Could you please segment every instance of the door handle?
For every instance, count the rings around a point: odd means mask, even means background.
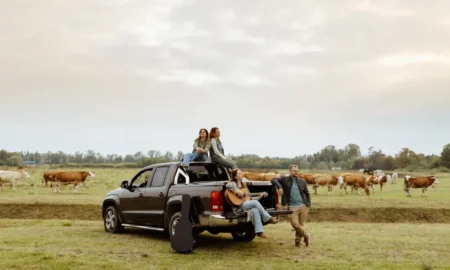
[[[159,194],[159,197],[163,197],[164,195],[163,191],[162,193],[161,191]]]

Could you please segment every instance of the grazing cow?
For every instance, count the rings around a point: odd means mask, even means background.
[[[439,184],[439,182],[436,177],[432,176],[422,177],[414,177],[407,175],[404,179],[404,189],[407,194],[408,197],[412,197],[409,191],[410,188],[421,188],[422,190],[422,197],[426,196],[427,188],[432,185],[433,185],[433,183]]]
[[[315,183],[313,187],[314,189],[314,194],[318,194],[317,191],[318,186],[327,186],[328,190],[328,195],[331,195],[333,186],[335,186],[339,184],[341,185],[342,183],[342,179],[332,175],[317,175],[314,179]]]
[[[387,183],[388,179],[389,178],[385,175],[381,176],[378,176],[377,179],[378,183],[380,186],[380,193],[382,190],[382,188],[385,183]]]
[[[367,174],[366,173],[369,175],[373,175],[374,171],[373,169],[364,169],[363,174]]]
[[[17,169],[19,170],[4,170],[0,171],[0,186],[1,190],[4,190],[3,185],[3,183],[7,182],[11,182],[13,186],[14,191],[15,190],[18,182],[20,180],[23,178],[26,179],[30,178],[30,175],[22,169]]]
[[[302,178],[304,179],[307,184],[314,185],[315,183],[315,175],[311,174],[307,174],[299,173],[298,172],[297,177]]]
[[[66,185],[73,184],[74,186],[74,193],[78,193],[78,186],[83,184],[88,176],[92,177],[96,177],[95,176],[91,171],[75,171],[71,172],[52,172],[50,175],[50,181],[54,182],[55,188],[54,192],[60,192],[60,186],[62,185]]]
[[[359,171],[360,173],[364,173],[364,169],[360,169]]]
[[[392,180],[391,175],[388,174],[386,175],[387,181],[392,183]]]
[[[341,186],[341,195],[342,193],[342,187],[345,191],[347,195],[348,194],[346,188],[347,186],[351,186],[351,187],[356,189],[357,191],[359,188],[363,188],[366,194],[370,196],[370,191],[368,186],[367,183],[367,179],[365,178],[370,178],[363,175],[355,174],[345,174],[341,176],[340,177],[343,184]]]
[[[391,177],[392,181],[392,182],[390,183],[395,184],[398,178],[398,174],[397,173],[393,173]]]
[[[243,176],[248,180],[255,180],[266,181],[270,181],[274,178],[279,178],[280,176],[280,174],[276,174],[272,172],[266,173],[257,173],[247,172],[243,172]]]

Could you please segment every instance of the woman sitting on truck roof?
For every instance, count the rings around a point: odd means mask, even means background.
[[[224,151],[221,140],[220,139],[220,132],[219,128],[215,127],[213,127],[210,132],[211,144],[210,151],[211,161],[222,166],[227,168],[236,169],[237,165],[236,161],[232,160],[229,158],[225,156]]]
[[[244,210],[248,210],[252,211],[253,215],[253,220],[255,232],[259,237],[263,238],[267,238],[263,232],[263,223],[268,223],[275,224],[279,221],[275,217],[271,217],[268,213],[262,206],[258,200],[264,195],[261,193],[256,197],[252,197],[248,194],[246,194],[240,189],[247,188],[243,180],[244,179],[242,171],[238,169],[232,169],[231,172],[231,180],[226,186],[227,189],[235,194],[240,198],[246,196],[250,196],[251,200],[246,201],[242,203],[241,208]]]
[[[192,153],[186,153],[183,158],[182,162],[184,167],[188,167],[190,162],[193,161],[207,161],[208,159],[208,152],[210,148],[211,145],[208,132],[205,128],[201,128],[199,132],[199,137],[194,140],[193,150]]]

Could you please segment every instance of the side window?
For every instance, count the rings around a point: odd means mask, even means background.
[[[169,167],[159,167],[161,168],[157,168],[154,174],[153,181],[152,179],[151,187],[162,187],[164,184],[165,179],[168,171]]]
[[[132,186],[136,188],[141,188],[148,187],[149,180],[151,179],[152,171],[153,170],[146,170],[137,175],[134,179]]]

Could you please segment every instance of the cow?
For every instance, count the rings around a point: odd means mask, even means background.
[[[311,174],[307,174],[299,173],[298,172],[297,177],[302,178],[304,179],[307,184],[314,185],[315,183],[315,175]]]
[[[50,187],[52,187],[52,174],[56,172],[44,172],[43,175],[42,183],[43,185],[48,186],[48,182],[50,182]]]
[[[439,182],[435,176],[417,177],[415,177],[407,175],[404,179],[404,189],[406,193],[407,191],[407,197],[411,197],[411,195],[409,191],[410,188],[421,188],[422,190],[422,197],[427,197],[426,193],[428,187],[434,184],[439,184]]]
[[[279,178],[280,176],[280,174],[272,173],[274,172],[264,173],[245,172],[243,172],[243,176],[248,180],[255,180],[266,181],[270,181],[274,178]]]
[[[375,193],[373,185],[380,185],[380,191],[382,191],[383,184],[384,185],[387,181],[387,176],[385,175],[381,175],[383,176],[371,176],[366,178],[368,186],[371,188],[372,188],[373,193]]]
[[[328,190],[328,195],[332,195],[332,190],[333,186],[340,185],[342,184],[342,179],[332,175],[317,175],[314,179],[315,185],[314,183],[313,189],[314,187],[314,194],[318,194],[317,192],[317,188],[320,186],[327,186]]]
[[[388,174],[386,175],[387,181],[392,183],[392,180],[391,175]]]
[[[373,175],[374,171],[373,169],[364,169],[363,174],[367,174],[366,173],[369,175]]]
[[[364,169],[360,169],[359,171],[360,173],[364,173]]]
[[[11,182],[13,186],[13,189],[16,190],[17,182],[23,178],[26,179],[30,178],[30,175],[22,169],[17,169],[19,170],[4,170],[0,171],[0,187],[2,191],[4,190],[3,185],[3,183],[7,182]]]
[[[398,174],[397,173],[393,173],[391,177],[392,181],[392,182],[390,183],[395,184],[397,179],[398,179]]]
[[[370,191],[368,186],[367,183],[367,178],[371,178],[363,175],[355,174],[345,174],[340,176],[341,180],[339,180],[343,183],[341,186],[341,195],[342,193],[342,187],[345,191],[347,195],[348,194],[346,188],[347,186],[351,186],[351,187],[356,189],[363,188],[366,194],[370,196]]]
[[[78,193],[78,186],[81,186],[85,181],[87,177],[95,177],[95,174],[90,171],[72,171],[68,172],[52,172],[50,175],[50,181],[54,183],[55,187],[54,192],[60,192],[60,186],[62,185],[66,185],[73,184],[74,186],[74,193]]]

